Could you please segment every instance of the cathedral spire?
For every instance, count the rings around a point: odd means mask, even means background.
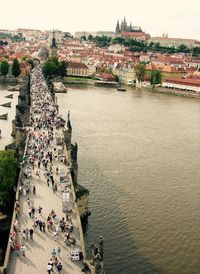
[[[50,46],[51,52],[51,57],[57,57],[57,46],[55,36],[55,32],[53,29],[53,34],[52,41]]]
[[[51,48],[57,48],[55,36],[55,32],[53,28],[53,35],[52,39]]]
[[[120,32],[120,30],[119,19],[118,19],[115,32],[117,34],[121,33]]]

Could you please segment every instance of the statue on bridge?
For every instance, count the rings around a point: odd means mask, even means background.
[[[67,126],[70,131],[72,129],[70,119],[70,111],[69,109],[67,116]]]

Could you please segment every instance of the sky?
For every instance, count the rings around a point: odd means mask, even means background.
[[[121,20],[125,15],[128,22],[132,21],[132,25],[141,26],[143,30],[153,36],[161,36],[163,32],[167,32],[169,37],[173,37],[192,38],[200,40],[200,0],[124,0],[120,1],[116,0],[55,0],[0,0],[0,29],[6,29],[29,28],[45,30],[57,29],[70,32],[73,34],[77,31],[114,31],[118,19]]]

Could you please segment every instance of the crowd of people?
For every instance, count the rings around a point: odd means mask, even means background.
[[[20,213],[20,205],[17,200],[15,204],[16,221],[13,228],[13,231],[10,236],[10,243],[11,249],[15,251],[17,255],[26,257],[26,241],[34,241],[34,233],[50,233],[55,241],[62,240],[64,245],[76,245],[76,239],[73,235],[73,223],[72,216],[67,213],[63,216],[58,216],[54,209],[49,212],[48,216],[44,216],[43,211],[45,204],[36,206],[34,198],[37,192],[35,184],[31,184],[31,178],[35,176],[40,183],[42,179],[45,179],[47,188],[51,187],[53,192],[62,191],[59,180],[59,167],[55,164],[59,161],[58,152],[56,146],[56,131],[63,128],[65,124],[63,118],[59,116],[58,112],[39,67],[34,69],[31,75],[31,127],[29,130],[26,155],[25,153],[23,160],[25,164],[23,176],[19,189],[19,193],[23,195],[27,201],[26,208],[27,206],[28,214],[32,224],[30,227],[25,227],[20,230],[18,223],[18,217]],[[63,267],[60,261],[61,248],[59,246],[51,251],[51,260],[47,264],[47,270],[49,274],[55,269],[59,273],[61,273]],[[67,159],[63,162],[67,164]]]

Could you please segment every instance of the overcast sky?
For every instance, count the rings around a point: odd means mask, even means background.
[[[114,31],[118,17],[121,20],[125,15],[128,22],[132,20],[132,25],[141,26],[143,30],[153,36],[160,36],[164,32],[168,32],[169,37],[179,37],[200,39],[200,0],[124,0],[51,0],[0,0],[0,29],[35,28],[43,30],[58,29],[71,32],[72,34],[76,31],[90,31],[105,30]]]

